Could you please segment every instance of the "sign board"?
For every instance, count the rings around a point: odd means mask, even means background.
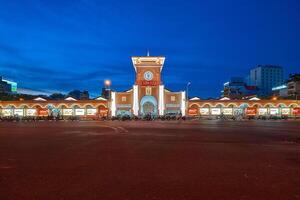
[[[281,108],[281,114],[286,116],[289,115],[290,115],[290,108]]]
[[[36,113],[36,109],[27,109],[26,112],[26,116],[36,116],[37,112]]]
[[[38,115],[41,116],[48,116],[48,109],[46,108],[42,108],[38,110]]]
[[[246,115],[251,116],[255,116],[256,114],[257,109],[255,108],[250,107],[246,108]]]
[[[180,104],[166,104],[166,107],[177,108],[181,107],[180,106]]]
[[[2,115],[5,117],[12,116],[12,109],[2,109]]]
[[[231,108],[223,108],[223,114],[226,115],[233,115],[233,109]]]
[[[87,108],[87,115],[89,116],[93,116],[97,114],[97,109],[93,108],[89,108],[88,110]]]
[[[221,109],[219,108],[211,108],[211,114],[214,115],[220,115],[221,113]]]
[[[158,86],[159,85],[159,81],[153,81],[141,80],[136,82],[137,85],[146,86]]]
[[[300,108],[294,108],[293,111],[293,115],[299,116],[300,114]]]
[[[73,109],[63,109],[63,116],[72,116],[73,114]]]
[[[117,104],[116,107],[119,108],[131,108],[131,104]]]
[[[209,108],[200,108],[200,115],[209,115]]]
[[[20,116],[24,116],[24,110],[22,109],[14,109],[14,115]]]
[[[279,109],[277,108],[270,108],[270,115],[279,115]]]
[[[192,116],[196,116],[198,113],[197,108],[189,108],[188,111],[188,115]]]
[[[85,115],[85,109],[75,109],[75,115],[77,116],[81,116]]]
[[[268,114],[268,109],[266,108],[259,108],[258,110],[258,114],[262,116],[264,116]]]

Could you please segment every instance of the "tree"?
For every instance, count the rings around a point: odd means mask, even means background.
[[[65,99],[65,95],[61,93],[54,93],[49,96],[51,98],[49,99],[56,100],[61,100]]]
[[[79,90],[72,90],[74,91],[70,91],[67,96],[70,97],[72,97],[76,99],[80,99],[81,95],[81,91]]]
[[[89,99],[89,92],[85,90],[86,91],[81,92],[80,90],[74,90],[70,92],[69,92],[67,96],[70,97],[72,97],[79,100],[85,100]]]

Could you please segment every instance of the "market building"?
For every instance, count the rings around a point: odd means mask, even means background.
[[[238,116],[236,115],[257,117],[263,116],[267,117],[274,116],[278,117],[282,116],[289,117],[295,117],[300,116],[300,105],[298,100],[261,100],[255,97],[248,100],[232,100],[228,99],[214,100],[199,100],[197,99],[188,101],[188,107],[187,116],[218,116],[222,115],[227,116]]]
[[[223,115],[230,116],[238,115],[258,117],[261,116],[282,116],[293,117],[300,116],[300,107],[299,100],[261,100],[255,97],[248,99],[232,100],[227,97],[222,98],[219,100],[202,100],[199,98],[193,98],[186,100],[186,91],[171,91],[165,88],[162,76],[162,72],[165,60],[164,56],[142,56],[140,57],[132,57],[133,66],[135,70],[135,80],[133,86],[126,91],[120,92],[108,90],[111,93],[106,95],[106,98],[101,97],[91,100],[80,100],[70,97],[63,100],[47,100],[42,98],[38,98],[29,101],[25,100],[15,101],[0,101],[0,116],[4,117],[15,116],[25,117],[28,116],[61,116],[65,118],[71,117],[88,118],[97,119],[101,117],[111,117],[128,115],[141,117],[150,114],[153,116],[162,116],[168,114],[195,117],[207,116],[211,117]]]
[[[76,116],[82,118],[93,118],[106,117],[109,113],[108,102],[106,99],[84,100],[77,100],[73,98],[69,97],[63,100],[48,100],[41,98],[37,98],[33,100],[27,101],[0,101],[0,116],[4,117],[15,116],[25,117],[26,116],[33,117],[38,116],[42,117],[49,116],[61,116],[66,117]]]

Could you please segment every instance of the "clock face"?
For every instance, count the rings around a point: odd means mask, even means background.
[[[144,74],[144,79],[148,81],[152,80],[153,78],[153,73],[150,71],[146,71]]]

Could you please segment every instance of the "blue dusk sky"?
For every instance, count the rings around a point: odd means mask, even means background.
[[[119,91],[131,88],[134,81],[134,69],[131,62],[131,56],[141,56],[146,55],[148,48],[152,56],[160,55],[167,56],[163,72],[163,80],[166,87],[172,90],[184,90],[187,82],[192,82],[190,89],[190,96],[199,96],[205,98],[219,96],[223,85],[231,76],[246,76],[251,68],[258,64],[272,64],[284,66],[285,78],[290,73],[300,72],[300,0],[205,0],[144,0],[94,0],[0,0],[0,75],[18,82],[18,86],[23,89],[47,92],[66,92],[74,89],[89,90],[91,94],[95,96],[100,94],[103,80],[108,78],[112,80],[112,88]]]

